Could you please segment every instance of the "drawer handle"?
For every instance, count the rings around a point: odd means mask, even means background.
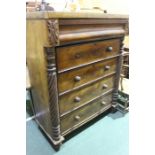
[[[81,100],[81,98],[77,96],[77,97],[74,98],[74,102],[80,102]]]
[[[110,66],[106,65],[105,68],[105,70],[109,70],[110,68]]]
[[[78,116],[75,116],[75,120],[79,121],[80,120],[80,116],[76,115]]]
[[[107,102],[103,101],[102,100],[101,105],[106,105],[106,103]]]
[[[113,47],[109,46],[108,48],[107,46],[107,51],[110,52],[113,50]]]
[[[107,84],[103,84],[103,87],[101,88],[105,89],[109,87],[108,86]]]
[[[74,80],[77,82],[81,80],[81,77],[79,76],[75,76]]]

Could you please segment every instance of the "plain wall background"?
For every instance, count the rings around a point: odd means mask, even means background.
[[[129,9],[128,8],[128,0],[72,0],[76,2],[80,5],[80,7],[84,8],[88,8],[99,7],[103,9],[108,11],[108,13],[121,14],[128,14]],[[45,1],[51,4],[51,5],[55,7],[55,9],[59,11],[63,11],[64,8],[67,1],[69,2],[69,0],[47,0]],[[36,2],[41,2],[41,0],[28,0],[26,1],[31,1],[33,2],[38,1]]]

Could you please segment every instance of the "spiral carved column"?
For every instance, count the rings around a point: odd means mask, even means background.
[[[58,141],[60,141],[61,138],[60,133],[60,128],[59,111],[58,102],[58,98],[57,91],[58,93],[57,86],[57,76],[56,72],[55,57],[55,53],[54,48],[48,48],[50,47],[46,48],[45,47],[45,51],[47,63],[47,69],[48,81],[49,97],[49,109],[51,118],[52,128],[52,136],[53,140]]]
[[[116,76],[114,88],[112,100],[112,107],[115,108],[117,107],[118,91],[119,85],[120,76],[122,68],[123,57],[122,52],[123,54],[123,47],[124,43],[123,42],[124,38],[123,36],[120,40],[121,44],[120,42],[120,56],[118,58],[118,63],[117,67]]]

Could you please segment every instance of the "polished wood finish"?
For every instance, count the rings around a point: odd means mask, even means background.
[[[120,40],[118,39],[113,39],[111,40],[101,41],[90,43],[76,45],[61,47],[57,48],[57,54],[58,68],[59,71],[62,71],[69,68],[73,68],[77,67],[82,64],[85,64],[99,60],[102,60],[103,58],[107,58],[111,56],[114,56],[119,54]],[[114,49],[111,51],[109,51],[108,48],[111,47]]]
[[[95,64],[86,66],[72,70],[59,74],[58,75],[58,88],[60,93],[70,89],[72,89],[79,86],[83,84],[94,80],[100,77],[102,77],[111,73],[116,72],[116,68],[117,58],[113,58],[113,59],[103,61],[96,63]],[[75,79],[79,77],[79,80],[77,80]]]
[[[85,18],[87,19],[92,18],[99,19],[97,18],[106,19],[116,19],[117,21],[119,20],[126,21],[126,23],[128,19],[128,15],[111,14],[95,13],[73,12],[56,12],[50,11],[46,12],[35,12],[27,13],[27,19],[48,19],[53,18],[51,19],[55,18],[60,19],[58,18],[69,19],[75,18],[74,19],[81,18]]]
[[[52,131],[52,136],[55,141],[60,141],[61,138],[60,133],[60,126],[59,113],[58,98],[57,81],[56,67],[55,58],[55,52],[54,48],[45,48],[45,53],[47,61],[47,72],[48,82],[49,98],[49,107],[51,119],[51,122],[52,126],[51,125]]]
[[[76,108],[87,102],[92,99],[96,97],[96,96],[100,96],[100,95],[105,93],[107,91],[112,90],[114,82],[114,75],[110,76],[109,78],[109,76],[94,83],[87,85],[89,86],[82,87],[79,89],[70,93],[60,96],[59,104],[60,106],[60,114],[62,114],[68,111]],[[107,87],[104,86],[106,85]],[[76,99],[78,98],[79,100]]]
[[[26,40],[27,44],[27,63],[29,71],[30,78],[31,84],[31,90],[33,98],[34,106],[36,114],[36,118],[44,128],[46,132],[50,134],[51,137],[51,128],[48,127],[51,125],[51,121],[49,120],[50,116],[50,112],[48,111],[44,112],[49,106],[49,100],[48,91],[47,76],[46,65],[46,61],[44,58],[44,50],[43,46],[46,44],[48,44],[48,38],[47,34],[48,34],[46,25],[46,21],[40,20],[35,20],[31,21],[27,20],[27,36]]]
[[[71,128],[75,128],[73,127],[79,124],[80,127],[80,123],[88,118],[92,115],[96,113],[106,106],[110,104],[111,104],[112,98],[112,94],[111,94],[106,96],[102,99],[100,99],[96,101],[94,101],[79,109],[74,111],[75,112],[70,113],[67,115],[61,118],[61,131],[62,133],[65,132]],[[104,104],[102,103],[105,102]]]
[[[114,37],[118,36],[119,37],[123,35],[125,31],[121,28],[119,30],[119,28],[117,29],[111,29],[111,30],[109,29],[97,31],[93,30],[95,31],[88,31],[87,29],[87,33],[83,32],[79,32],[75,34],[75,32],[71,32],[67,34],[62,34],[61,32],[59,37],[60,39],[60,43],[62,44],[66,44],[71,42],[72,43],[79,41],[90,40],[90,41],[94,39],[95,38],[99,39],[103,38],[103,35],[105,39],[113,36]]]
[[[123,36],[123,35],[125,32],[124,28],[125,26],[124,24],[120,25],[120,22],[118,25],[118,20],[115,21],[110,19],[108,23],[106,19],[106,24],[105,21],[102,19],[93,19],[81,20],[83,19],[65,20],[61,19],[59,22],[60,26],[59,27],[59,34],[60,43],[61,45],[65,44],[72,43],[80,41],[86,41],[96,39],[102,39],[114,38]]]
[[[38,124],[54,145],[57,148],[59,148],[65,136],[82,125],[99,115],[110,108],[116,106],[116,102],[118,95],[118,86],[120,74],[122,57],[123,39],[128,21],[128,17],[121,15],[112,15],[100,13],[78,13],[54,12],[47,11],[41,12],[27,13],[27,64],[29,69],[32,93],[34,108],[36,116],[36,120]]]

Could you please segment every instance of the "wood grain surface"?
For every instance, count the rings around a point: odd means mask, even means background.
[[[116,66],[117,60],[118,59],[114,58],[109,60],[99,62],[94,64],[83,67],[68,71],[69,72],[63,72],[65,73],[58,74],[58,85],[59,93],[75,88],[85,83],[95,80],[97,78],[102,77],[109,74],[115,72],[116,70]],[[76,77],[80,77],[81,78],[80,81],[76,81],[75,79]]]
[[[120,40],[118,39],[111,39],[113,40],[100,41],[91,43],[72,45],[73,46],[58,47],[57,50],[57,55],[58,69],[59,71],[64,70],[69,68],[78,67],[79,65],[89,63],[98,60],[102,60],[103,58],[107,58],[111,56],[117,55],[119,54]],[[110,47],[112,47],[112,51],[108,51],[109,46]]]
[[[99,111],[103,108],[109,104],[111,104],[112,96],[111,94],[106,96],[102,99],[100,99],[87,105],[86,106],[79,109],[71,113],[66,116],[64,116],[61,120],[61,131],[62,133],[69,129],[70,128],[74,128],[75,125],[80,124],[80,122],[86,119],[90,116],[97,112],[98,111]]]
[[[27,63],[29,71],[30,78],[31,84],[31,90],[33,99],[34,109],[35,107],[36,118],[44,128],[46,132],[50,133],[51,135],[51,129],[50,125],[51,125],[49,112],[48,108],[49,108],[48,86],[47,79],[46,62],[44,58],[44,50],[43,46],[46,45],[48,45],[48,37],[47,35],[48,33],[46,25],[46,22],[42,20],[30,20],[28,21],[27,22],[27,36],[26,40],[27,44],[27,59]]]
[[[128,15],[111,14],[97,13],[75,12],[59,12],[47,11],[41,12],[43,11],[37,11],[39,12],[35,11],[37,12],[33,12],[29,13],[29,11],[26,15],[27,19],[37,19],[35,18],[39,19],[60,18],[66,19],[67,17],[67,19],[70,18],[95,18],[110,19],[125,20],[127,20],[129,18]]]
[[[79,90],[74,91],[70,93],[60,96],[59,101],[60,110],[60,114],[62,114],[68,111],[69,110],[73,109],[79,106],[80,106],[86,102],[112,89],[113,87],[115,76],[113,75],[109,77],[107,77],[99,81],[79,89]],[[79,102],[78,100],[77,102],[76,98],[80,98]]]
[[[124,45],[122,44],[128,22],[128,16],[124,15],[114,15],[99,13],[78,13],[60,12],[42,11],[27,13],[27,36],[26,40],[27,48],[27,63],[29,70],[31,85],[31,89],[36,119],[39,125],[44,132],[57,149],[59,148],[63,140],[63,137],[95,117],[112,107],[118,95],[117,93],[121,66],[121,53]]]

